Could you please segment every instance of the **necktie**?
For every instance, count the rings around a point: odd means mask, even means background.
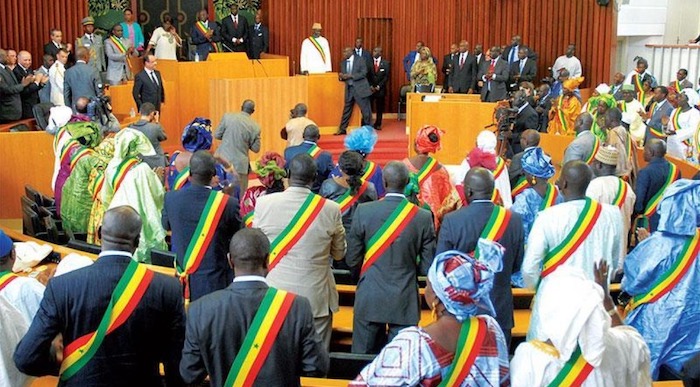
[[[238,19],[236,15],[234,18],[234,28],[237,29],[238,29]]]
[[[375,73],[379,71],[380,59],[375,59],[374,68]]]
[[[158,85],[158,82],[154,71],[153,71],[151,72],[150,73],[152,82],[153,81],[155,85]]]
[[[459,65],[460,69],[463,68],[465,60],[465,54],[460,54],[460,58]]]
[[[518,46],[514,46],[511,50],[510,55],[509,62],[513,63],[516,59],[516,54],[518,50]]]
[[[347,73],[350,74],[352,73],[352,66],[353,62],[351,57],[347,62]]]
[[[495,65],[496,61],[495,59],[492,59],[491,62],[489,69],[489,72],[493,73],[495,69]]]
[[[522,60],[520,62],[520,73],[521,75],[524,67],[525,62],[526,61]]]

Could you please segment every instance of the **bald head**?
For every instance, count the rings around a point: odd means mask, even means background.
[[[264,276],[266,273],[268,257],[270,249],[270,242],[263,232],[256,228],[243,228],[232,237],[229,247],[229,264],[234,268],[235,276],[238,277],[242,275],[259,275]]]
[[[255,105],[254,101],[250,100],[245,100],[242,105],[241,109],[242,111],[252,115],[254,113],[255,109]]]
[[[306,141],[317,142],[320,138],[320,130],[317,125],[311,124],[304,128],[303,135],[303,139]]]
[[[191,158],[189,166],[193,183],[200,185],[210,185],[212,179],[216,173],[216,162],[213,156],[207,150],[201,150],[194,153]]]
[[[577,134],[587,130],[591,129],[593,122],[593,117],[590,113],[584,112],[577,117],[575,121],[575,129]]]
[[[80,60],[84,61],[87,63],[89,60],[90,56],[89,52],[87,48],[80,46],[82,47],[78,47],[75,54],[77,59]]]
[[[582,161],[578,160],[571,160],[564,165],[559,182],[559,187],[567,201],[585,197],[585,193],[588,186],[593,177],[593,173],[590,167]]]
[[[490,200],[493,193],[495,184],[493,174],[488,170],[482,167],[477,167],[469,170],[466,175],[463,183],[465,196],[468,202],[472,202],[474,200]]]
[[[314,159],[305,152],[294,157],[289,164],[290,182],[290,186],[305,187],[310,187],[316,179],[317,173],[317,165]]]
[[[88,98],[83,96],[84,97],[79,97],[76,101],[76,111],[79,113],[83,114],[87,114],[88,109],[88,105],[90,101]]]
[[[647,162],[653,159],[660,158],[664,158],[666,154],[666,144],[663,140],[656,138],[651,138],[645,143],[644,150],[644,158]]]
[[[392,161],[387,164],[383,170],[383,182],[387,192],[399,193],[403,193],[405,188],[409,181],[409,170],[404,163],[396,161]]]
[[[120,251],[135,252],[139,242],[139,237],[142,226],[142,222],[138,213],[131,206],[119,206],[105,212],[101,229],[102,251],[115,250]]]
[[[539,146],[540,140],[540,135],[538,131],[533,129],[526,129],[521,135],[521,139],[523,148]]]

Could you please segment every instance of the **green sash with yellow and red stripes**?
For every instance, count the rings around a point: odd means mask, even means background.
[[[178,190],[184,187],[187,182],[189,181],[190,174],[190,170],[189,166],[187,166],[180,171],[176,177],[172,188],[171,186],[171,190]]]
[[[376,164],[374,162],[367,160],[366,162],[366,166],[365,171],[361,178],[363,179],[361,180],[369,180],[374,174],[377,168]]]
[[[643,88],[642,75],[640,74],[634,74],[632,77],[633,82],[637,92],[643,92]]]
[[[681,109],[680,107],[673,110],[670,116],[670,120],[668,120],[672,123],[673,131],[677,132],[681,129],[680,120],[680,116],[682,112],[682,107]]]
[[[320,155],[322,151],[322,150],[317,144],[313,144],[307,151],[307,154],[310,155],[313,159],[317,159]]]
[[[512,214],[512,213],[501,206],[495,205],[491,214],[484,228],[481,233],[480,238],[482,238],[491,241],[498,241],[503,235],[509,224]],[[479,251],[477,247],[474,253],[475,260],[479,258]]]
[[[628,187],[627,183],[620,178],[618,178],[618,190],[612,204],[616,206],[621,209],[624,205],[627,197],[628,191]]]
[[[204,23],[203,21],[196,21],[195,25],[199,32],[205,37],[209,29]],[[220,51],[216,42],[210,41],[210,43],[214,50],[213,52],[218,52]]]
[[[667,135],[662,129],[658,129],[650,126],[648,126],[649,131],[652,136],[656,138],[664,139],[668,136]],[[657,102],[653,102],[649,110],[653,116],[653,114],[656,108],[657,104]]]
[[[219,191],[211,190],[207,201],[203,209],[198,223],[182,260],[183,267],[176,265],[178,276],[183,286],[184,296],[186,300],[190,300],[190,293],[189,276],[196,272],[200,265],[212,241],[218,225],[227,203],[229,196]]]
[[[116,193],[123,182],[128,172],[136,166],[139,162],[139,160],[135,158],[127,158],[122,161],[118,166],[116,171],[111,181],[114,193]]]
[[[324,63],[326,62],[326,55],[322,47],[318,41],[312,36],[309,36],[309,39],[313,46],[316,48],[320,55]]]
[[[456,386],[460,386],[470,373],[471,369],[483,346],[488,332],[487,322],[479,317],[472,317],[462,323],[458,340],[456,347],[457,349],[449,372],[439,385],[441,387]]]
[[[543,266],[541,276],[543,278],[550,274],[567,261],[590,234],[593,227],[599,218],[602,208],[601,204],[587,197],[584,206],[576,222],[571,230],[564,240],[558,245],[549,251],[544,258]]]
[[[72,139],[65,143],[61,150],[59,155],[60,165],[64,165],[66,164],[70,165],[71,156],[72,152],[75,148],[81,147],[81,145],[76,141]]]
[[[548,182],[544,198],[540,205],[539,210],[540,212],[554,205],[558,196],[558,191],[554,185]]]
[[[500,192],[497,188],[494,188],[490,201],[499,206],[503,206],[503,202]]]
[[[679,177],[679,173],[678,168],[674,163],[669,162],[669,173],[663,185],[659,191],[655,194],[647,205],[644,214],[645,216],[649,217],[656,213],[659,204],[663,196],[664,191]]]
[[[109,39],[114,45],[121,54],[125,54],[127,51],[127,49],[123,42],[119,39],[112,35]]]
[[[227,387],[240,387],[253,385],[270,352],[272,346],[287,316],[295,298],[294,294],[269,287],[260,305],[244,338],[242,345],[234,359],[224,384]]]
[[[585,161],[586,164],[591,165],[594,160],[597,153],[600,147],[601,143],[600,139],[598,137],[594,135],[594,142],[592,150],[592,152],[589,156]]]
[[[428,156],[428,158],[417,174],[417,178],[418,180],[419,186],[434,172],[438,169],[439,166],[437,160],[432,157]]]
[[[155,273],[147,269],[145,265],[140,264],[135,261],[131,261],[124,272],[111,296],[111,299],[96,331],[87,334],[78,338],[66,346],[63,351],[63,361],[60,368],[60,381],[66,381],[77,373],[92,359],[100,347],[105,337],[125,323],[135,309],[145,293]]]
[[[80,159],[93,153],[93,150],[81,146],[78,150],[73,153],[70,158],[70,169],[73,170],[77,164]]]
[[[529,185],[525,176],[521,176],[518,180],[515,186],[512,188],[511,193],[513,200],[514,200],[516,196],[522,193],[528,186]]]
[[[92,194],[92,199],[97,200],[100,196],[104,184],[105,176],[104,171],[98,170],[94,178],[89,182],[88,189]]]
[[[669,269],[656,281],[648,292],[636,296],[631,299],[627,307],[628,312],[643,304],[655,302],[668,293],[676,286],[694,264],[700,252],[700,229],[697,229],[695,235],[686,242],[679,257]]]
[[[252,227],[254,215],[254,211],[252,210],[246,214],[243,218],[243,220],[245,227],[250,228]]]
[[[565,134],[569,132],[569,126],[564,113],[562,109],[563,107],[564,99],[564,95],[563,95],[559,97],[557,113],[557,116],[561,124]]]
[[[1,291],[10,283],[19,277],[12,272],[10,271],[3,271],[1,272],[0,273],[0,291]]]
[[[419,208],[404,198],[384,222],[381,226],[368,241],[363,263],[361,269],[361,275],[365,273],[390,246],[398,237],[416,215],[419,211]]]
[[[341,214],[343,214],[353,206],[367,189],[370,184],[363,180],[357,192],[353,196],[350,192],[349,188],[342,196],[337,199],[337,203],[341,206],[340,207]]]
[[[295,246],[311,225],[314,220],[315,220],[325,204],[326,200],[320,196],[310,192],[305,201],[284,230],[272,241],[270,249],[269,266],[270,272],[290,250]]]
[[[494,180],[498,178],[503,172],[506,168],[506,163],[504,159],[500,157],[496,157],[496,167],[493,172]]]
[[[593,366],[588,363],[583,357],[580,347],[577,347],[563,367],[548,386],[549,387],[558,387],[581,386],[586,379],[593,370]]]

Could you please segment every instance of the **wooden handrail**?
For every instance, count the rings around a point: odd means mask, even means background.
[[[662,44],[646,44],[645,47],[652,48],[683,48],[696,49],[700,48],[700,45],[696,44],[677,44],[673,45],[673,44],[668,45]]]

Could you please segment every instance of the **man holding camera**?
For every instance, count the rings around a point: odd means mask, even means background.
[[[511,149],[514,154],[519,153],[523,150],[520,142],[520,138],[523,132],[528,129],[532,129],[537,130],[538,126],[538,114],[534,108],[528,103],[526,94],[523,90],[519,90],[514,94],[512,102],[512,107],[517,110],[517,115],[513,127],[512,133],[509,139]]]
[[[78,47],[76,54],[77,61],[75,65],[65,71],[64,80],[64,102],[71,107],[75,108],[78,98],[82,97],[91,98],[103,95],[101,77],[95,68],[88,64],[90,60],[90,51],[85,47]]]

